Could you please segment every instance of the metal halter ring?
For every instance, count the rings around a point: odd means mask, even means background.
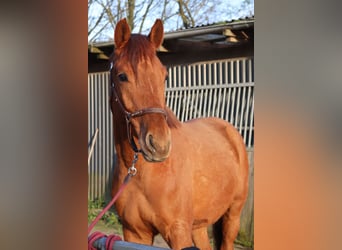
[[[132,164],[130,168],[128,168],[128,175],[133,176],[135,176],[137,172],[137,169],[135,167],[135,163],[137,162],[138,158],[138,153],[134,153],[134,158],[132,162]]]

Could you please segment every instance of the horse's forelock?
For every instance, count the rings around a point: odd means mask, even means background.
[[[137,75],[138,69],[138,64],[142,62],[143,61],[147,61],[150,60],[151,62],[156,55],[155,53],[155,49],[150,42],[147,37],[139,34],[132,34],[129,40],[124,47],[115,52],[113,56],[113,60],[119,60],[124,62],[128,62],[131,64],[133,72]]]

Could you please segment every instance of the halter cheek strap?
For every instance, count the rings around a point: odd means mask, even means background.
[[[112,83],[112,93],[115,97],[111,100],[118,103],[121,111],[124,113],[126,122],[128,140],[132,148],[135,153],[140,153],[143,151],[142,150],[138,148],[133,138],[132,131],[131,120],[134,118],[149,114],[155,113],[164,115],[165,119],[167,118],[167,115],[164,109],[160,108],[147,108],[139,110],[135,112],[130,112],[124,107],[117,94],[115,88],[114,83]]]

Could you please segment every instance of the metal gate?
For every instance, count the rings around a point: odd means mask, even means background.
[[[254,144],[254,58],[236,58],[217,61],[202,62],[186,65],[173,66],[168,68],[168,78],[166,82],[166,103],[175,113],[178,118],[183,121],[200,117],[216,116],[221,118],[230,122],[236,127],[243,137],[247,148],[252,148]],[[101,72],[88,74],[88,122],[89,126],[88,139],[90,145],[97,127],[100,131],[96,142],[92,159],[88,167],[88,199],[92,200],[97,198],[104,197],[110,189],[111,176],[115,154],[114,149],[112,123],[112,117],[109,104],[109,72]]]

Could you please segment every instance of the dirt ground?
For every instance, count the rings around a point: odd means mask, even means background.
[[[95,231],[99,231],[103,233],[108,235],[111,234],[117,234],[121,236],[123,238],[122,234],[119,232],[113,229],[108,227],[102,223],[100,222],[97,224],[92,231],[93,232]],[[155,246],[165,248],[169,248],[167,244],[164,240],[160,235],[157,235],[154,240],[154,242],[153,246]],[[235,245],[234,250],[253,250],[253,248],[245,247],[239,245]]]

